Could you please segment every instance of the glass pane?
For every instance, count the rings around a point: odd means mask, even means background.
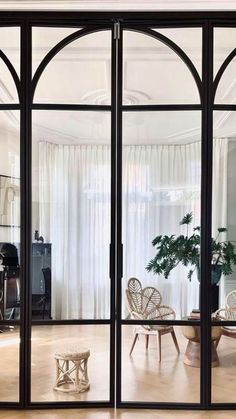
[[[31,372],[32,388],[32,402],[63,401],[71,402],[80,401],[109,401],[109,393],[110,337],[109,326],[93,325],[80,325],[46,326],[32,326],[32,368]],[[72,378],[75,382],[75,371],[71,372],[65,376],[65,381],[68,377],[68,381],[64,384],[55,380],[62,377],[62,371],[71,370],[75,365],[73,360],[78,362],[79,356],[81,361],[86,360],[88,377],[83,376],[81,369],[79,372],[79,380],[76,385],[72,382],[68,382]],[[57,375],[57,358],[60,363],[61,368],[59,377]],[[75,392],[75,390],[82,389],[82,385],[90,386],[83,392]],[[67,355],[67,361],[63,364],[63,357]],[[81,378],[87,381],[85,383],[80,383]]]
[[[128,31],[124,31],[124,46],[123,69],[124,74],[123,79],[123,102],[125,105],[142,104],[162,104],[199,103],[199,95],[197,86],[191,73],[185,64],[175,52],[161,42],[145,34]]]
[[[20,320],[20,204],[20,158],[19,111],[0,111],[0,216],[0,332],[0,355],[1,377],[0,401],[13,402],[19,401],[19,328],[15,326],[5,326],[1,325],[1,320]]]
[[[152,329],[151,334],[147,334],[147,330],[139,326],[135,328],[132,326],[122,326],[122,401],[168,402],[173,402],[198,403],[200,400],[200,326],[180,326],[169,327],[164,325],[161,332],[165,331],[160,338],[159,330]],[[137,334],[139,338],[136,342],[131,355],[130,354],[131,347]],[[160,359],[160,347],[161,349],[161,362]],[[179,347],[180,353],[178,353],[177,347]]]
[[[227,57],[232,51],[235,47],[236,28],[232,28],[228,27],[229,28],[217,27],[219,28],[214,28],[214,75],[215,77],[217,73],[224,61]]]
[[[235,347],[236,327],[234,322],[231,326],[224,325],[224,321],[236,321],[236,248],[235,244],[236,240],[236,219],[235,215],[236,195],[235,189],[236,175],[236,143],[235,138],[236,116],[236,112],[224,112],[216,111],[214,115],[213,165],[213,192],[212,233],[213,240],[211,284],[212,292],[212,311],[214,314],[213,319],[222,320],[222,327],[212,327],[212,334],[218,333],[218,338],[215,345],[211,349],[217,362],[216,354],[218,357],[218,361],[212,371],[212,401],[215,403],[235,403],[236,399],[234,390],[236,366],[235,355]]]
[[[45,69],[38,83],[35,94],[35,102],[98,104],[102,105],[111,103],[111,31],[103,31],[85,36],[71,43],[59,52],[52,60]]]
[[[214,112],[214,130],[213,153],[213,198],[212,231],[213,245],[212,252],[212,272],[211,276],[213,301],[212,302],[212,312],[220,310],[217,314],[221,320],[236,320],[236,312],[234,313],[236,306],[234,299],[234,293],[230,293],[236,289],[236,219],[235,215],[236,195],[235,189],[236,175],[236,145],[235,136],[233,130],[236,126],[236,113],[231,111],[226,119],[225,112]]]
[[[200,76],[202,72],[202,28],[159,28],[154,30],[162,34],[171,40],[181,48],[191,60],[196,68]]]
[[[32,283],[33,314],[35,318],[72,319],[100,319],[109,318],[110,312],[109,246],[110,238],[110,113],[100,112],[34,111],[33,116],[33,213],[32,234],[33,238]]]
[[[40,27],[33,27],[32,30],[32,73],[33,75],[38,66],[43,59],[52,48],[58,44],[58,43],[69,35],[80,29],[78,28],[74,28]]]
[[[0,103],[4,103],[8,104],[13,103],[18,103],[19,99],[15,83],[10,72],[4,62],[0,58]]]
[[[17,73],[20,78],[20,28],[18,27],[0,27],[0,48],[4,53],[10,61]],[[4,79],[1,81],[4,82]],[[3,87],[1,86],[1,88],[5,88]]]
[[[200,218],[201,151],[200,134],[201,119],[199,112],[126,112],[123,116],[123,205],[122,213],[123,227],[124,264],[123,269],[123,318],[129,317],[132,310],[126,298],[125,293],[130,278],[135,277],[140,281],[142,290],[137,291],[143,293],[143,287],[155,287],[161,295],[161,304],[170,307],[172,311],[172,318],[182,319],[190,316],[191,311],[199,309],[199,275],[198,271],[200,236],[199,230],[193,230],[199,226]],[[188,214],[190,214],[189,224],[180,225],[180,221]],[[161,253],[167,245],[167,257],[161,257]],[[177,264],[179,251],[183,256]],[[151,244],[157,236],[156,242]],[[192,270],[191,281],[189,278]]]
[[[215,362],[212,365],[212,403],[236,403],[236,397],[234,389],[236,382],[236,370],[235,347],[236,327],[221,327],[212,326],[212,338],[214,335],[215,343],[212,347],[212,358]]]
[[[19,267],[20,261],[20,170],[20,148],[19,123],[19,111],[0,111],[0,129],[1,133],[0,138],[0,228],[0,292],[1,296],[0,303],[0,319],[9,320],[19,319],[20,315],[20,271]]]
[[[1,377],[0,398],[0,402],[19,402],[19,348],[20,344],[19,329],[18,327],[0,326],[0,359]]]
[[[218,87],[216,91],[215,102],[217,104],[234,104],[235,102],[235,79],[236,63],[236,59],[234,58],[227,67],[222,76],[219,83]]]

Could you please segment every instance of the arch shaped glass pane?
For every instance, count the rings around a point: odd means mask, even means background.
[[[0,48],[4,53],[10,61],[18,75],[20,78],[20,28],[18,27],[0,27]]]
[[[84,36],[74,41],[58,53],[47,66],[43,72],[36,87],[34,102],[44,103],[99,104],[103,105],[111,103],[111,31],[102,31]]]
[[[214,78],[223,62],[236,46],[235,40],[236,38],[236,28],[230,27],[217,27],[219,28],[214,28]]]
[[[236,102],[236,58],[234,58],[229,64],[226,68],[219,82],[216,92],[215,99],[215,103],[218,104],[235,104]],[[236,43],[235,41],[235,45],[236,47]]]
[[[202,70],[202,28],[159,28],[157,29],[153,29],[157,32],[162,34],[171,40],[179,46],[186,54],[190,58],[197,70],[201,78]]]
[[[180,104],[184,103],[193,104],[200,103],[198,89],[195,81],[190,71],[186,65],[175,52],[161,42],[144,33],[140,33],[129,31],[124,31],[123,73],[124,71],[123,82],[123,104],[127,105],[140,104]]]
[[[36,71],[37,67],[49,51],[59,42],[69,35],[80,29],[76,28],[40,27],[33,27],[32,30],[32,75]]]

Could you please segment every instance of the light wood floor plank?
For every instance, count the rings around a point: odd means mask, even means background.
[[[234,411],[192,411],[146,410],[143,409],[139,410],[132,410],[118,409],[115,411],[112,409],[67,409],[63,410],[53,410],[47,411],[43,410],[25,411],[7,410],[0,413],[1,419],[73,419],[71,418],[80,419],[235,419],[236,416]]]

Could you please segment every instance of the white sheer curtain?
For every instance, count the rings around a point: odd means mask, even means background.
[[[227,227],[227,187],[228,181],[227,177],[228,161],[228,139],[224,138],[214,138],[213,145],[213,188],[212,211],[212,233],[213,237],[216,237],[218,233],[217,229],[220,227]],[[220,289],[219,298],[219,307],[224,307],[225,301],[225,279],[223,275],[219,284]],[[221,240],[227,239],[227,233],[221,235]]]
[[[54,319],[87,318],[104,318],[109,316],[109,254],[110,232],[110,148],[106,146],[60,145],[41,142],[39,146],[39,155],[41,166],[39,183],[40,187],[39,209],[40,225],[40,230],[47,241],[52,243],[52,315]]]
[[[43,142],[39,143],[39,156],[41,164],[39,184],[40,188],[39,206],[40,210],[40,231],[52,245],[52,273],[53,319],[79,318],[102,318],[109,317],[109,253],[110,231],[110,147],[101,145],[60,145]],[[189,283],[187,277],[188,269],[181,267],[174,269],[168,279],[148,273],[145,268],[148,262],[156,252],[151,243],[154,237],[159,234],[185,234],[185,227],[178,225],[181,218],[188,212],[193,211],[193,227],[200,224],[200,205],[201,151],[200,142],[183,145],[157,145],[123,146],[123,238],[124,250],[123,291],[126,286],[128,277],[135,276],[145,285],[153,285],[159,289],[162,294],[164,304],[172,305],[179,319],[188,314],[191,309],[198,306],[198,282],[195,276]],[[225,140],[216,139],[214,147],[214,156],[225,166],[221,176],[214,176],[215,190],[219,187],[222,192],[215,199],[225,203],[213,208],[225,212],[226,201],[223,196],[227,190],[221,186],[226,183],[227,162],[218,156],[228,154],[222,151],[227,145]],[[125,316],[125,299],[123,299],[123,313]],[[214,173],[219,169],[215,164]]]
[[[155,250],[152,245],[152,241],[157,235],[186,234],[186,228],[178,224],[187,212],[193,212],[193,227],[200,224],[200,171],[201,151],[200,142],[190,144],[184,145],[162,145],[126,147],[124,151],[124,174],[123,178],[124,198],[123,212],[124,222],[123,226],[124,260],[124,279],[134,276],[140,279],[144,286],[151,285],[157,287],[162,295],[162,302],[174,308],[178,318],[188,314],[191,309],[198,307],[198,281],[194,277],[190,284],[187,276],[188,270],[180,266],[174,269],[168,279],[148,272],[145,268],[150,259],[155,255]]]

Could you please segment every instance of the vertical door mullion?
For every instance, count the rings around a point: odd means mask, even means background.
[[[30,358],[30,320],[31,312],[30,308],[31,304],[30,292],[31,264],[31,28],[27,20],[22,24],[21,33],[21,83],[22,87],[21,119],[20,118],[21,126],[20,130],[21,134],[20,166],[21,174],[21,264],[21,340],[20,363],[20,393],[22,406],[27,407],[30,402],[30,387],[31,383]]]
[[[212,26],[208,23],[203,26],[203,58],[202,62],[203,94],[202,129],[202,148],[201,171],[201,255],[200,259],[201,275],[200,289],[201,297],[201,392],[201,406],[205,408],[209,408],[211,403],[211,239],[212,217],[212,156],[213,126],[212,128],[213,118],[212,96],[213,88],[213,35]]]
[[[117,322],[116,329],[117,327],[116,340],[117,338],[116,347],[116,404],[118,408],[121,403],[121,381],[122,375],[121,371],[122,365],[121,358],[122,360],[122,327],[121,323],[122,313],[122,258],[122,187],[122,91],[123,69],[123,36],[122,27],[119,21],[116,43],[116,55],[117,59],[116,68],[116,143],[116,248],[116,273],[117,295]]]
[[[111,233],[110,256],[110,288],[111,292],[110,299],[110,314],[111,318],[110,331],[110,401],[113,407],[115,407],[115,388],[116,366],[116,347],[115,343],[116,339],[116,268],[115,270],[116,262],[116,187],[116,72],[116,41],[114,37],[114,26],[111,31],[111,223],[110,227]]]

